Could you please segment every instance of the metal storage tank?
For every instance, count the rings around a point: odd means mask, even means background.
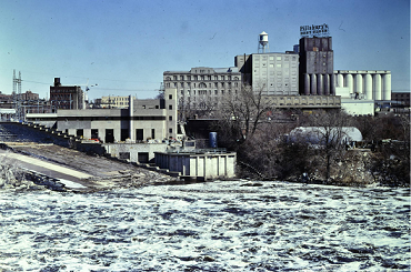
[[[210,132],[209,135],[209,142],[210,148],[217,148],[217,132]]]
[[[305,73],[304,76],[304,93],[305,95],[309,95],[310,93],[310,81],[309,74]]]
[[[262,53],[265,53],[267,48],[269,52],[268,41],[268,35],[267,33],[263,31],[263,32],[259,34],[259,52],[261,47],[262,51]]]
[[[329,95],[330,93],[330,79],[328,74],[324,74],[323,77],[323,94],[325,95]]]
[[[380,74],[374,74],[372,78],[373,78],[373,94],[372,99],[375,100],[381,100],[381,78]]]
[[[362,94],[362,84],[363,86],[362,75],[360,74],[356,74],[355,76],[353,92],[355,92],[359,94]]]
[[[335,78],[333,74],[331,74],[330,77],[330,95],[334,95],[336,94],[335,85]]]
[[[368,73],[364,75],[364,88],[363,92],[364,96],[364,99],[371,100],[372,100],[372,78],[371,74]]]
[[[323,95],[323,76],[322,74],[318,74],[317,79],[317,94],[319,95]]]
[[[317,75],[315,74],[311,74],[311,94],[317,94]]]
[[[382,77],[382,100],[391,100],[391,74],[389,73],[384,73]]]

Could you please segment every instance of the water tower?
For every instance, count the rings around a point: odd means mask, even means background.
[[[259,34],[259,40],[258,49],[258,53],[264,53],[269,52],[268,35],[267,33],[263,31],[263,32]]]

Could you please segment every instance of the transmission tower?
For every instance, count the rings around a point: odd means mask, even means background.
[[[13,70],[13,101],[15,104],[16,116],[18,120],[21,120],[22,116],[21,109],[21,73],[19,70],[18,79],[16,76],[16,72],[17,71]]]

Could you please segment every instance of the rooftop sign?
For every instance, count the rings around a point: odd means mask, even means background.
[[[305,38],[304,37],[308,38],[317,37],[330,37],[330,35],[329,28],[327,24],[323,24],[321,25],[310,25],[300,26],[300,32],[301,38]]]

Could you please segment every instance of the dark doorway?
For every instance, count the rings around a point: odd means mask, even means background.
[[[112,129],[106,129],[106,137],[105,142],[108,143],[114,143],[114,130]]]
[[[99,135],[98,134],[98,129],[91,129],[91,138],[94,139],[98,139]]]
[[[129,130],[127,129],[121,129],[121,137],[120,141],[125,141],[128,137],[129,139]]]
[[[136,140],[139,141],[143,141],[144,137],[143,136],[143,129],[136,129]]]
[[[77,137],[83,138],[84,133],[83,129],[78,129],[76,133]]]

